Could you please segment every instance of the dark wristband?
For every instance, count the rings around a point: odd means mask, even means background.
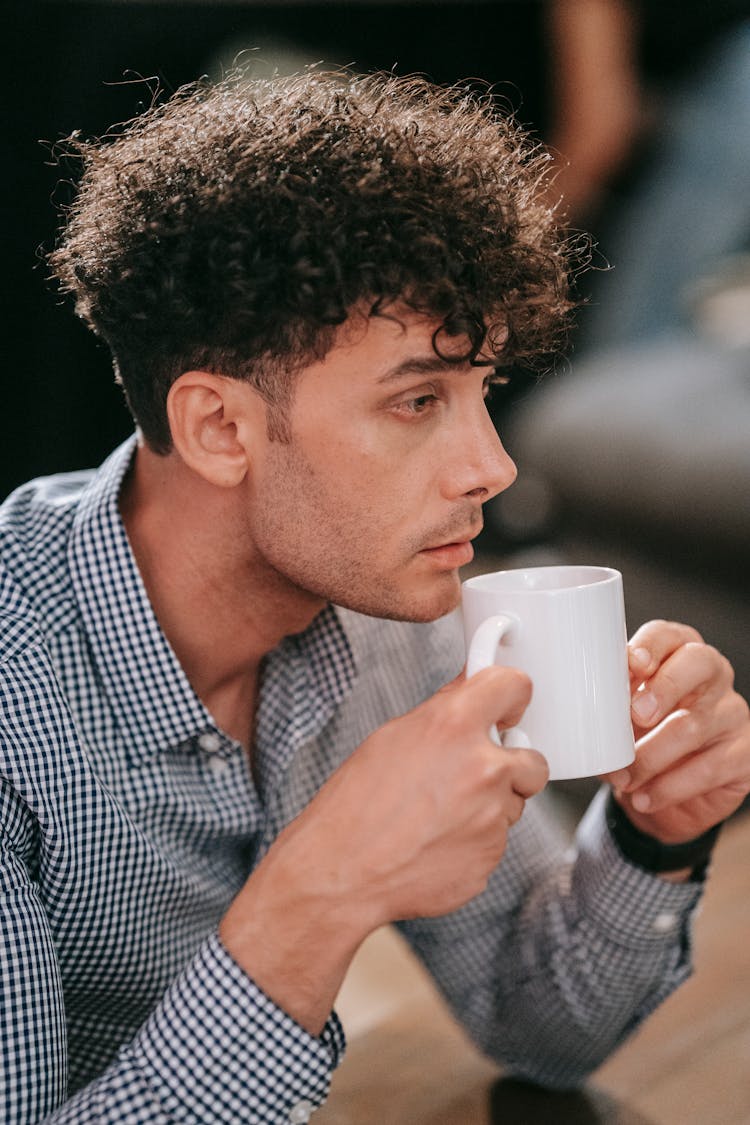
[[[668,845],[641,831],[631,822],[610,791],[606,808],[606,819],[608,827],[622,856],[628,861],[649,872],[659,873],[687,869],[692,869],[695,875],[705,869],[720,831],[721,823],[694,839],[680,844]]]

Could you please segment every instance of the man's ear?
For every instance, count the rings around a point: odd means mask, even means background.
[[[187,465],[209,482],[220,487],[232,487],[242,482],[250,468],[252,450],[257,447],[258,428],[265,434],[265,404],[259,394],[246,382],[202,371],[189,371],[182,374],[171,386],[167,400],[167,412],[174,449]]]

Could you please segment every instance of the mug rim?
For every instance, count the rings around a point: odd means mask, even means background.
[[[500,584],[499,592],[518,594],[563,593],[603,585],[621,580],[621,572],[611,567],[586,564],[562,564],[554,565],[508,568],[472,576],[462,582],[462,590],[476,590],[484,592],[491,592],[499,587],[493,580],[509,575],[541,575],[554,573],[575,572],[591,576],[588,580],[553,586],[539,586],[518,584],[511,589]]]

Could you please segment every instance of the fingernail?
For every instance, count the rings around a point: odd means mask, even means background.
[[[640,812],[647,812],[651,805],[651,801],[649,797],[646,793],[641,792],[632,795],[631,800],[633,807]]]
[[[631,650],[631,663],[643,669],[647,668],[651,662],[651,654],[646,648],[639,647]]]
[[[639,721],[646,723],[650,722],[657,714],[658,706],[658,702],[655,696],[650,691],[645,691],[637,694],[632,706],[633,713]]]

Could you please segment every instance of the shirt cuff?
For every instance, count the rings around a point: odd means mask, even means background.
[[[577,896],[586,914],[616,942],[621,939],[623,945],[645,949],[674,942],[678,936],[686,941],[686,929],[702,896],[702,884],[694,882],[672,883],[629,863],[621,854],[606,824],[605,808],[607,791],[606,785],[597,794],[580,824],[576,837],[577,859],[573,875]],[[623,903],[627,903],[627,910],[623,910]]]
[[[327,1098],[332,1072],[343,1056],[346,1041],[338,1018],[333,1012],[319,1037],[314,1037],[274,1004],[237,964],[214,933],[176,981],[129,1048],[133,1061],[139,1066],[167,1116],[194,1125],[235,1125],[239,1121],[277,1125],[303,1120]]]

